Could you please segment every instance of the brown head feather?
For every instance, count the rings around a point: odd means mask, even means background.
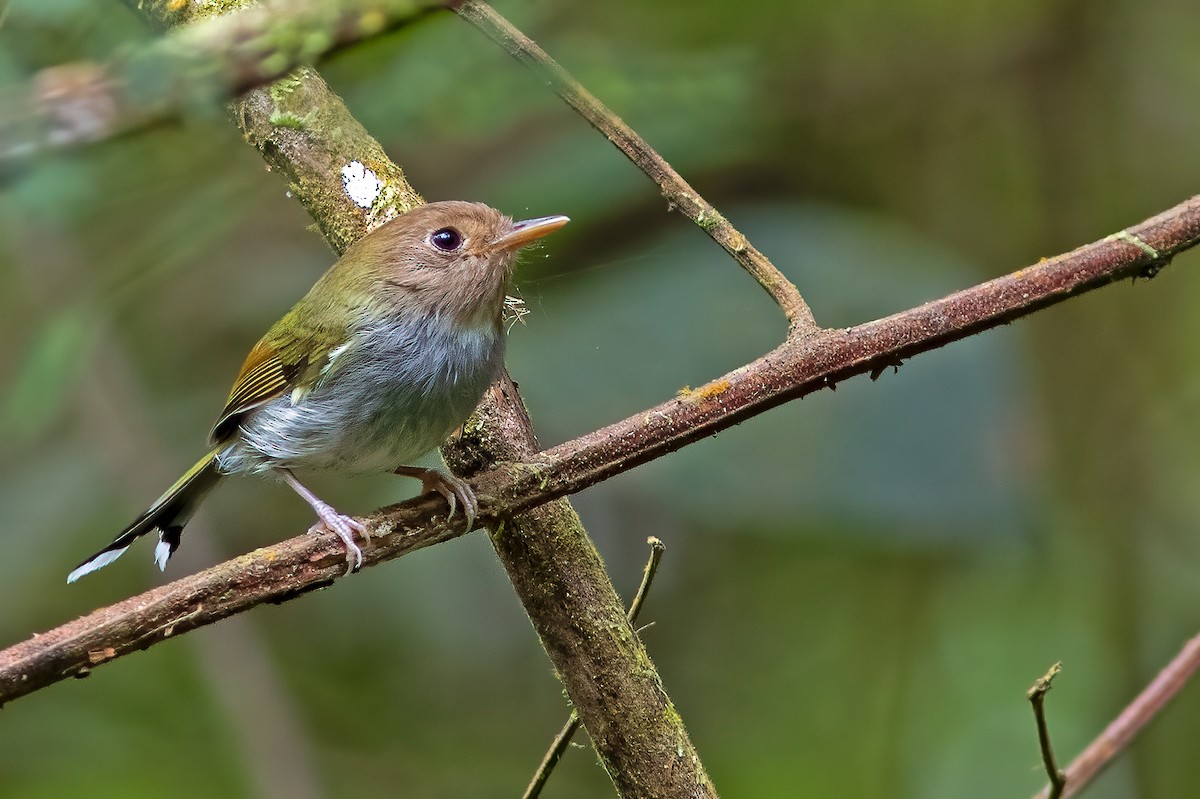
[[[351,247],[332,271],[359,269],[362,262],[372,265],[373,312],[391,315],[436,315],[467,327],[499,322],[516,248],[494,246],[513,226],[512,220],[491,207],[476,203],[452,201],[424,205],[386,224]],[[460,237],[462,242],[449,250],[437,247],[432,237],[440,231],[451,231],[448,244]]]

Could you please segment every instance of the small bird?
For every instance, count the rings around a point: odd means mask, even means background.
[[[451,516],[460,503],[470,526],[479,507],[470,486],[450,474],[405,465],[440,445],[472,412],[502,368],[504,348],[503,308],[516,254],[524,246],[567,224],[566,216],[549,216],[516,222],[485,204],[452,201],[426,204],[383,225],[351,246],[311,289],[251,350],[209,437],[213,448],[107,546],[83,562],[68,575],[69,583],[114,561],[139,537],[157,530],[156,564],[164,570],[199,502],[228,474],[277,474],[313,507],[319,519],[309,532],[336,534],[345,545],[349,569],[359,569],[363,558],[353,533],[369,538],[367,528],[319,499],[295,478],[293,469],[396,473],[421,479],[424,491],[437,491],[448,501]]]

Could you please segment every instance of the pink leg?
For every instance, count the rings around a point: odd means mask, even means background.
[[[309,533],[316,534],[331,532],[337,535],[345,545],[348,571],[356,571],[362,566],[363,558],[361,550],[354,541],[354,531],[360,533],[366,542],[370,541],[369,531],[365,526],[351,517],[339,513],[329,505],[317,497],[299,481],[289,469],[278,469],[287,484],[309,503],[319,517],[319,521],[310,528]]]
[[[446,499],[449,506],[448,519],[452,518],[460,501],[466,518],[468,529],[473,529],[475,518],[478,512],[478,502],[471,487],[463,480],[435,469],[402,466],[395,469],[395,474],[413,477],[421,480],[423,493],[436,492]]]

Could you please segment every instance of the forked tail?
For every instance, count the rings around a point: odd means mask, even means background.
[[[215,486],[221,477],[215,460],[218,450],[214,449],[199,461],[131,524],[107,546],[83,562],[68,575],[67,582],[72,583],[82,576],[97,570],[117,559],[137,539],[155,529],[159,532],[159,540],[155,552],[155,559],[160,569],[164,570],[169,559],[178,546],[183,528],[194,512],[198,504]]]

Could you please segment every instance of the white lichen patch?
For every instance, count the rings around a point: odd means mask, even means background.
[[[359,161],[355,160],[344,166],[341,170],[342,182],[347,194],[359,207],[370,208],[381,193],[383,185],[375,173]]]

